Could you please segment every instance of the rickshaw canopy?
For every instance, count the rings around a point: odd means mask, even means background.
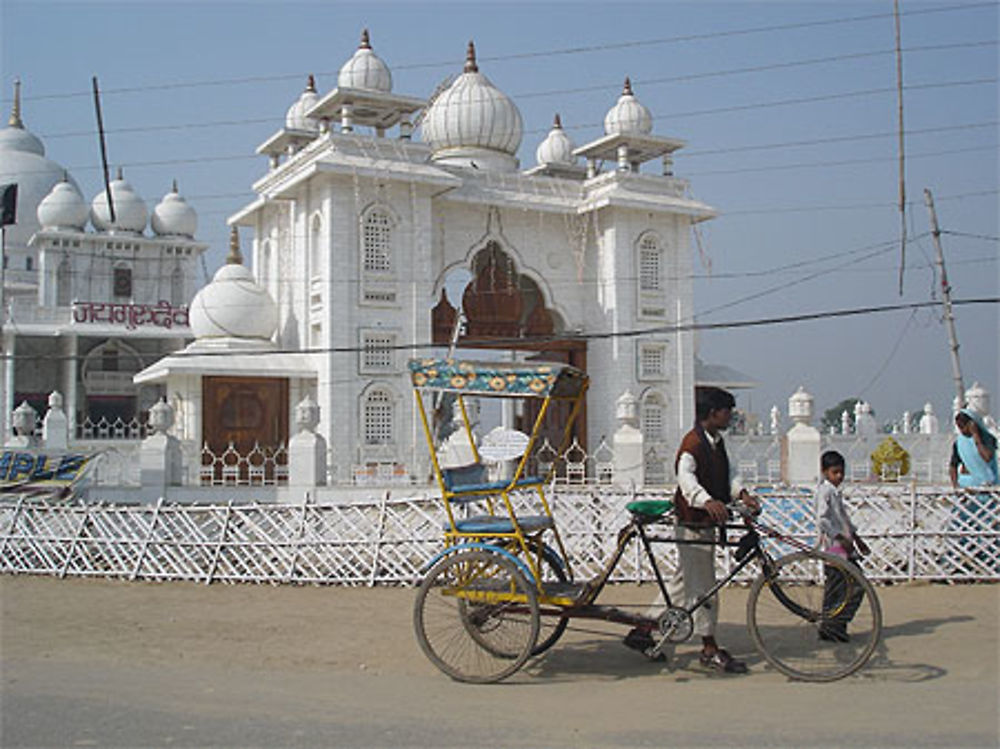
[[[577,398],[587,386],[588,376],[581,370],[563,363],[541,362],[517,362],[473,361],[457,359],[435,359],[415,358],[408,362],[414,389],[443,391],[480,396],[499,397]]]

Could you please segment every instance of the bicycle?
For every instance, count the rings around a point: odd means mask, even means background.
[[[670,646],[688,640],[693,634],[692,614],[755,560],[762,570],[752,583],[747,600],[747,625],[755,646],[769,665],[791,678],[811,682],[830,682],[855,673],[869,661],[881,637],[882,612],[875,590],[856,565],[840,557],[823,553],[743,513],[743,525],[725,524],[718,542],[691,541],[651,534],[650,528],[670,525],[670,501],[656,500],[629,503],[630,520],[618,533],[616,549],[596,578],[583,584],[572,582],[554,549],[540,544],[528,548],[533,558],[525,559],[515,541],[488,540],[468,548],[448,548],[434,560],[418,590],[413,619],[420,646],[435,665],[455,680],[479,683],[497,682],[517,672],[531,658],[554,646],[573,618],[594,619],[653,629],[658,634],[648,656],[655,657]],[[653,551],[653,543],[713,544],[735,549],[736,562],[728,573],[690,607],[673,606]],[[641,543],[666,606],[656,619],[595,602],[631,542]],[[794,547],[796,551],[776,558],[766,549],[765,537]],[[852,634],[840,637],[837,625],[850,620]],[[728,541],[729,531],[745,530],[739,541]]]

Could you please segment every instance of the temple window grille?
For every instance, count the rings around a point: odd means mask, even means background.
[[[185,304],[184,279],[184,275],[182,269],[178,263],[174,268],[171,274],[170,285],[170,301],[173,306],[179,306]]]
[[[639,280],[640,290],[644,292],[657,291],[662,289],[661,276],[661,252],[655,237],[647,236],[642,238],[639,249]]]
[[[640,344],[639,355],[639,379],[659,379],[664,377],[666,373],[666,346],[663,344]]]
[[[113,273],[113,296],[117,299],[131,299],[133,290],[132,277],[132,269],[124,266],[119,266],[114,268]]]
[[[662,402],[658,396],[653,395],[646,398],[642,403],[641,418],[641,429],[644,439],[647,443],[653,441],[661,441],[665,438],[664,423],[665,410]]]
[[[381,211],[372,211],[365,218],[363,228],[363,268],[366,273],[387,273],[392,270],[391,257],[391,223],[388,215]]]
[[[363,336],[361,356],[361,372],[382,372],[391,371],[394,367],[393,347],[396,341],[395,335],[382,333],[365,333]]]
[[[393,443],[394,419],[394,410],[392,396],[387,392],[380,389],[370,391],[365,398],[363,408],[363,436],[365,445],[384,445]]]

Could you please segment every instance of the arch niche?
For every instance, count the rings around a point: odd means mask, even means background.
[[[473,256],[470,270],[473,277],[464,290],[461,305],[466,322],[456,344],[459,349],[485,349],[530,352],[529,360],[550,361],[566,363],[586,371],[586,342],[577,337],[566,335],[565,324],[560,314],[548,306],[543,291],[533,279],[519,271],[512,257],[494,240],[490,240]],[[439,299],[432,311],[433,343],[444,346],[450,345],[458,313],[443,286]],[[552,403],[542,435],[556,448],[562,441],[562,426],[569,417],[569,405]],[[523,411],[517,418],[516,428],[527,433],[531,431],[540,403],[528,398]],[[586,402],[573,427],[573,435],[586,448]]]

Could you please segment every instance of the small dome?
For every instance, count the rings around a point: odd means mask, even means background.
[[[556,113],[552,129],[536,150],[536,158],[539,165],[554,164],[575,165],[578,158],[573,155],[574,145],[569,137],[562,128],[560,116]]]
[[[370,45],[368,32],[366,28],[362,33],[360,45],[355,53],[341,68],[338,75],[338,87],[345,88],[365,89],[388,94],[392,89],[392,76],[388,67],[373,51]]]
[[[267,291],[257,284],[250,270],[242,265],[237,229],[233,227],[231,231],[230,252],[225,265],[217,271],[212,281],[197,293],[190,306],[189,321],[192,332],[198,340],[217,338],[270,340],[279,324],[277,306]]]
[[[39,204],[37,210],[37,217],[40,225],[46,229],[66,229],[83,230],[89,216],[87,204],[79,191],[65,176],[64,180],[56,184],[44,199]]]
[[[183,236],[193,238],[197,228],[197,215],[195,211],[178,192],[176,182],[172,188],[154,208],[150,222],[152,230],[159,236]]]
[[[319,100],[315,85],[314,77],[310,73],[306,88],[297,100],[287,110],[285,123],[286,129],[318,132],[319,124],[316,120],[306,117],[305,113],[311,109]]]
[[[470,40],[463,74],[435,99],[422,124],[422,139],[432,147],[437,158],[449,149],[483,149],[513,156],[520,146],[523,127],[520,112],[511,99],[493,85],[479,70],[476,61],[474,44]]]
[[[111,222],[107,198],[105,191],[97,192],[91,203],[91,221],[98,231],[116,230],[141,234],[145,230],[148,217],[148,211],[145,203],[128,182],[123,179],[120,168],[116,179],[109,184],[115,212],[115,223]]]
[[[632,90],[630,79],[626,77],[623,92],[617,102],[608,112],[604,121],[605,135],[620,134],[649,134],[652,129],[652,117],[650,111],[638,101]]]

